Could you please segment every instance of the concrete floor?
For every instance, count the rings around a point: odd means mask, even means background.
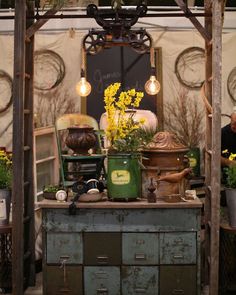
[[[31,287],[27,288],[27,289],[24,294],[25,295],[41,295],[43,294],[42,287],[42,272],[38,272],[40,273],[37,273],[36,278],[36,285],[35,287]],[[11,295],[11,293],[1,293],[1,292],[0,290],[0,294],[9,295]]]
[[[27,288],[27,289],[24,294],[27,295],[41,295],[43,294],[42,287],[42,272],[38,273],[37,272],[36,279],[36,285],[35,287],[31,287]]]

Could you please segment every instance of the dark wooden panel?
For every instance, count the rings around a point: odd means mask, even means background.
[[[84,233],[84,265],[121,265],[121,233]]]
[[[45,287],[44,285],[45,290],[44,294],[47,295],[65,294],[70,295],[83,295],[82,288],[82,267],[80,266],[65,266],[65,273],[63,267],[59,266],[61,265],[57,265],[55,266],[46,266],[45,273],[46,280],[45,281]]]
[[[197,283],[196,266],[194,265],[192,266],[160,266],[160,294],[162,295],[179,294],[192,295],[196,295],[197,293]]]

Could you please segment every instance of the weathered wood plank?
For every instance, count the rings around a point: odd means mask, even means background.
[[[25,206],[24,215],[29,217],[29,222],[24,223],[24,235],[26,251],[30,251],[30,257],[24,263],[24,272],[26,281],[26,285],[35,285],[35,255],[34,212],[34,175],[33,138],[33,119],[34,95],[33,91],[34,64],[34,36],[32,36],[29,42],[26,43],[26,54],[27,58],[25,61],[25,70],[29,75],[30,78],[25,79],[25,93],[24,108],[29,110],[28,114],[24,116],[24,145],[29,146],[29,152],[25,153],[24,160],[24,181],[29,181],[29,186],[24,188],[24,200]],[[34,1],[29,1],[27,5],[27,16],[33,16],[35,7],[34,6]],[[30,27],[33,23],[33,19],[27,17],[26,28]]]
[[[210,264],[210,278],[209,276],[210,295],[218,294],[218,283],[219,255],[219,242],[220,206],[220,177],[221,139],[221,115],[222,75],[222,6],[222,0],[214,0],[212,3],[213,19],[212,17],[213,31],[212,58],[212,74],[213,78],[212,83],[212,104],[213,108],[212,129],[212,134],[215,134],[212,138],[212,153],[211,176],[212,195],[211,200],[211,233],[210,256],[211,257]]]
[[[49,19],[40,19],[38,20],[29,27],[27,28],[26,33],[26,38],[27,40],[33,36]],[[44,15],[45,16],[49,15],[53,15],[57,13],[58,11],[58,9],[51,9],[47,11],[46,11]]]
[[[209,283],[209,276],[210,266],[207,259],[210,254],[210,240],[211,230],[208,225],[208,221],[211,219],[211,193],[208,189],[206,192],[205,205],[204,204],[205,225],[206,230],[205,239],[206,241],[205,246],[205,258],[204,279],[204,283],[207,284]],[[212,76],[212,46],[205,40],[205,76],[204,93],[206,97],[206,102],[211,106],[212,104],[212,81],[208,78]],[[212,118],[208,117],[209,110],[212,114],[212,107],[211,107],[206,110],[206,126],[205,143],[205,147],[206,151],[211,150],[212,148]],[[205,156],[205,182],[207,187],[211,185],[211,166],[212,154],[206,153]],[[205,29],[212,39],[212,17],[205,17]],[[212,13],[211,4],[212,0],[205,0],[204,5],[205,3],[205,13]]]
[[[205,40],[209,42],[211,39],[210,35],[208,33],[198,20],[193,14],[191,11],[184,2],[183,0],[175,0],[175,1],[179,6],[183,12],[188,13],[189,17],[189,19],[202,36]]]
[[[23,234],[24,230],[23,225],[24,192],[24,164],[23,139],[24,129],[23,118],[24,114],[23,107],[25,83],[25,40],[26,18],[26,0],[15,1],[15,17],[14,40],[14,72],[13,95],[13,178],[12,201],[12,225],[13,223],[12,234],[13,249],[12,258],[12,275],[13,279],[12,288],[13,286],[12,295],[23,295],[24,291],[23,290],[24,277],[23,266],[24,241]]]

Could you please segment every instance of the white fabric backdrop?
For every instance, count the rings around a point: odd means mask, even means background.
[[[51,97],[43,100],[44,107],[38,104],[38,100],[42,102],[45,92],[35,91],[35,111],[40,113],[41,120],[46,124],[52,124],[52,110],[48,111],[51,105],[55,105],[56,101],[66,98],[67,103],[71,102],[71,106],[74,111],[80,111],[80,99],[75,91],[75,85],[80,76],[81,41],[84,33],[78,32],[73,33],[69,30],[62,33],[37,33],[35,40],[35,50],[47,49],[52,50],[59,54],[63,58],[66,69],[66,74],[62,84],[55,90],[51,90]],[[150,31],[153,38],[155,47],[162,47],[163,81],[163,92],[164,102],[171,100],[174,96],[173,84],[178,87],[178,82],[174,70],[175,61],[178,55],[186,48],[194,46],[198,46],[204,48],[204,41],[197,31],[175,32],[163,31]],[[236,58],[235,54],[236,42],[236,33],[228,33],[223,35],[223,61],[222,65],[223,75],[222,108],[222,113],[231,113],[234,105],[228,93],[226,84],[228,75],[232,69],[236,66]],[[6,71],[12,78],[13,74],[13,35],[0,35],[0,70]],[[12,130],[11,126],[5,131],[6,128],[12,119],[12,106],[6,112],[0,114],[0,146],[6,146],[11,150],[11,144]],[[191,96],[195,96],[199,101],[199,108],[203,106],[199,91],[194,91],[190,91]],[[56,109],[57,113],[63,113],[66,107],[64,100]],[[222,126],[228,121],[223,118]],[[1,88],[0,90],[0,104],[1,102]]]

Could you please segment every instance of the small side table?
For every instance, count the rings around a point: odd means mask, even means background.
[[[219,276],[220,282],[220,293],[221,295],[230,294],[236,294],[236,228],[234,228],[230,227],[228,223],[221,223],[220,228],[220,266],[219,270],[220,270]]]
[[[12,286],[12,225],[10,224],[8,225],[0,225],[0,289],[2,293],[11,292]]]

